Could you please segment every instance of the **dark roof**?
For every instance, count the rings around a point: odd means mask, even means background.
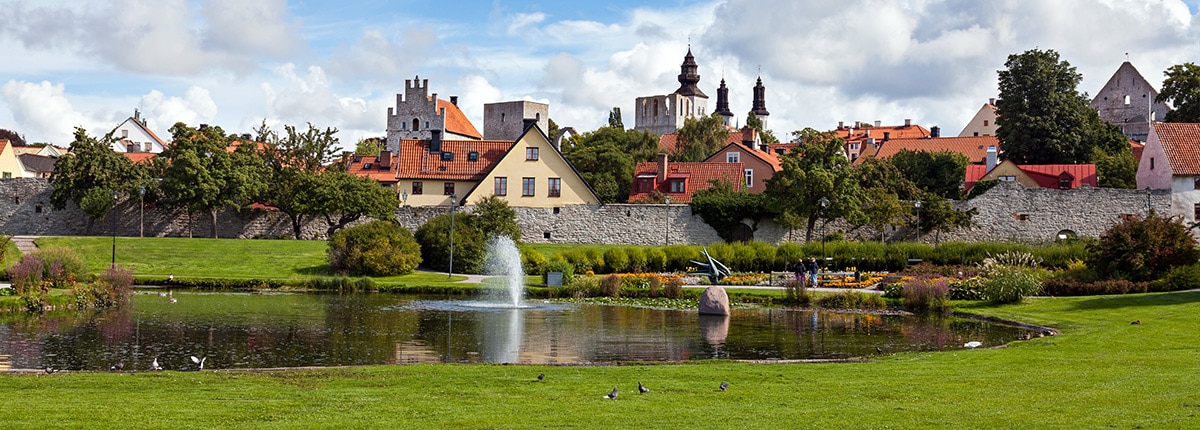
[[[55,163],[57,159],[53,157],[34,155],[36,154],[23,154],[18,157],[20,161],[24,166],[26,170],[34,172],[53,172]]]

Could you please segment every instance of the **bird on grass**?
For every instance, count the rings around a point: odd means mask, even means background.
[[[964,344],[964,347],[969,348],[975,348],[983,345],[982,344],[982,343],[978,341],[971,341]]]
[[[643,394],[648,392],[651,390],[650,389],[646,387],[639,381],[638,383],[638,387],[639,393]]]
[[[45,367],[45,373],[48,374],[52,374],[57,372],[59,370],[50,366],[46,366],[48,367]]]
[[[124,367],[124,363],[125,362],[121,361],[110,367],[110,371],[121,372],[122,372]]]
[[[881,355],[884,354],[884,350],[881,348],[877,346],[878,347],[875,347],[876,352]]]
[[[614,400],[616,399],[618,395],[618,391],[617,387],[614,386],[610,393],[603,397],[606,399]]]
[[[163,369],[159,364],[157,357],[155,357],[152,362],[150,368],[151,371],[162,371]]]
[[[726,391],[728,387],[728,385],[726,382],[722,382],[719,386],[720,390],[722,391]]]
[[[1140,320],[1136,320],[1131,322],[1131,325],[1140,325],[1141,323],[1141,321]]]
[[[197,371],[202,371],[204,366],[204,363],[207,357],[202,358],[198,358],[194,356],[191,356],[190,358],[192,362],[198,365],[198,367]]]
[[[539,373],[541,374],[537,375],[537,379],[538,381],[542,381],[545,377],[545,374],[543,373]]]

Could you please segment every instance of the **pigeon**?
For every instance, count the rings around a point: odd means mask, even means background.
[[[543,373],[539,373],[541,374],[537,375],[537,379],[538,381],[542,381],[545,377],[545,374]]]
[[[875,347],[877,354],[884,354],[884,350],[883,349],[879,347]]]
[[[150,368],[151,371],[161,371],[163,370],[159,363],[157,359],[157,357],[155,357],[152,362]]]
[[[177,299],[173,297],[172,296],[169,300],[169,303],[173,303],[171,304],[177,303]]]
[[[642,394],[646,393],[650,391],[650,389],[646,387],[639,381],[638,383],[638,387],[639,393],[643,393]]]
[[[207,357],[205,357],[201,359],[194,356],[191,356],[190,358],[192,362],[198,365],[198,371],[202,371],[204,366],[204,363]]]
[[[48,366],[46,367],[45,368],[45,373],[48,374],[52,374],[58,371],[58,369],[54,369],[53,367]]]
[[[1140,325],[1141,323],[1141,321],[1140,320],[1136,320],[1131,322],[1131,325]]]
[[[726,391],[728,387],[728,385],[726,382],[722,382],[719,387],[721,391]]]
[[[964,344],[964,347],[969,348],[975,348],[983,345],[982,344],[982,343],[978,341],[971,341]]]
[[[121,361],[116,364],[110,367],[110,370],[113,371],[118,372],[122,372],[124,367],[124,363],[125,362]]]
[[[618,391],[617,387],[614,386],[614,387],[610,393],[605,396],[604,397],[604,398],[612,400],[616,399],[618,395]]]

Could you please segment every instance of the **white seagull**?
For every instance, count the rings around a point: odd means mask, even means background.
[[[152,362],[150,368],[151,371],[161,371],[163,370],[159,363],[157,359],[157,357],[155,357]]]
[[[202,371],[204,366],[204,363],[207,357],[202,358],[198,358],[194,356],[191,356],[190,358],[192,362],[198,365],[198,371]]]
[[[982,343],[978,341],[971,341],[964,344],[964,347],[969,348],[975,348],[983,345],[982,344]]]

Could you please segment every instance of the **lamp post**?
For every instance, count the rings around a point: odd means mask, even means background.
[[[451,217],[450,236],[449,257],[448,279],[452,277],[453,265],[454,229],[454,218],[456,202],[457,198],[456,194],[451,194],[450,197],[451,206],[450,211]]]
[[[119,196],[118,192],[114,190],[112,194],[113,198],[113,213],[109,215],[114,217],[111,223],[112,229],[112,254],[111,267],[115,267],[115,261],[116,239],[117,234],[116,229],[116,208],[117,200]]]
[[[822,257],[824,258],[826,255],[825,245],[826,237],[826,224],[825,220],[822,220],[821,240],[822,246]],[[830,201],[825,197],[821,197],[818,202],[820,206],[821,214],[823,219],[825,215],[826,209]]]
[[[144,202],[145,186],[141,186],[139,189],[139,237],[144,237]]]
[[[671,210],[670,206],[671,202],[670,196],[669,195],[665,197],[665,202],[667,214],[666,221],[666,234],[665,245],[669,245],[670,230],[671,218]]]
[[[913,203],[916,210],[917,220],[916,228],[917,242],[920,242],[920,210],[922,204],[920,200],[917,200]]]
[[[1146,208],[1147,218],[1149,217],[1152,210],[1151,195],[1152,197],[1151,189],[1150,187],[1146,187],[1147,199]]]
[[[401,194],[402,206],[406,206],[406,203],[408,195],[407,191],[402,191]]]

